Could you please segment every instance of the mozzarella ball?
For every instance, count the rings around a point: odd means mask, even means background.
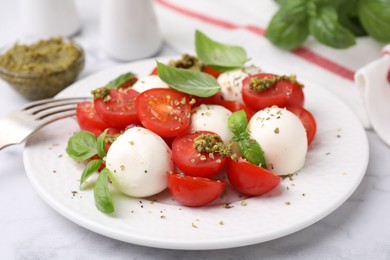
[[[132,88],[140,93],[144,92],[144,91],[155,88],[169,88],[169,87],[166,83],[161,80],[159,76],[155,75],[151,75],[144,78],[140,79],[134,84]]]
[[[308,147],[306,131],[299,118],[289,111],[287,110],[276,107],[272,107],[258,111],[251,119],[248,125],[248,129],[251,137],[257,141],[263,149],[268,169],[278,175],[286,175],[294,173],[301,169],[303,167]]]
[[[221,92],[224,99],[238,102],[243,104],[242,93],[242,82],[247,76],[255,74],[260,73],[261,70],[255,66],[248,66],[250,67],[245,67],[241,69],[229,71],[220,74],[217,80],[221,88]]]
[[[229,142],[233,135],[233,133],[229,130],[228,125],[228,119],[232,113],[232,112],[222,106],[216,105],[207,105],[203,104],[197,107],[192,111],[191,120],[191,130],[194,131],[200,131],[200,130],[213,132],[219,135],[224,142]]]
[[[111,180],[115,188],[124,193],[130,196],[137,197],[147,197],[158,193],[167,188],[167,176],[169,172],[174,170],[171,151],[163,139],[151,131],[141,127],[134,127],[127,130],[113,142],[107,154],[106,161],[106,166],[112,172]]]

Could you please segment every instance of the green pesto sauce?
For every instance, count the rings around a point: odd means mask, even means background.
[[[198,71],[202,71],[203,69],[203,65],[197,57],[187,54],[183,54],[181,58],[182,59],[175,60],[171,60],[168,65],[172,67],[186,69],[190,69]]]
[[[222,140],[219,135],[215,134],[202,134],[200,135],[194,139],[194,143],[193,146],[197,152],[202,153],[215,154],[215,153],[230,157],[232,154],[232,145],[230,144],[225,144]]]
[[[42,40],[36,43],[30,45],[16,44],[2,55],[0,57],[0,66],[11,72],[31,74],[48,74],[66,70],[70,68],[79,60],[82,55],[82,51],[71,41],[65,41],[61,38],[53,38],[46,40]]]
[[[298,86],[303,87],[303,85],[297,81],[297,80],[295,75],[288,76],[284,75],[273,75],[269,77],[259,78],[255,77],[251,78],[249,85],[250,89],[254,91],[259,93],[262,92],[271,88],[277,83],[281,81],[289,81],[294,84],[297,84]]]

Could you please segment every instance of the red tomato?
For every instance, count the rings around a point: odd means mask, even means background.
[[[279,107],[284,107],[290,104],[294,105],[303,106],[304,100],[304,96],[302,88],[298,85],[288,80],[282,80],[278,82],[272,87],[266,90],[259,93],[251,89],[250,88],[250,83],[252,78],[268,78],[273,76],[273,74],[260,73],[260,74],[251,75],[243,80],[242,95],[244,101],[247,106],[257,111],[275,105]]]
[[[210,177],[220,172],[226,163],[227,158],[217,153],[213,154],[213,157],[210,157],[208,153],[198,153],[194,147],[193,148],[195,138],[202,134],[215,134],[207,131],[197,131],[197,132],[185,134],[177,137],[172,144],[172,149],[173,159],[176,166],[185,174],[190,176],[201,177]]]
[[[250,163],[245,160],[241,159],[237,162],[229,158],[227,164],[227,169],[226,171],[228,179],[232,187],[238,191],[245,195],[252,196],[258,196],[270,191],[276,187],[280,182],[281,178],[269,171],[265,169]]]
[[[76,113],[76,118],[78,123],[81,130],[85,130],[93,133],[97,136],[101,134],[106,128],[109,128],[109,125],[100,118],[100,117],[97,113],[94,107],[94,103],[89,101],[84,101],[86,102],[81,102],[77,104]]]
[[[243,109],[246,114],[246,115],[248,122],[255,113],[253,110],[244,104],[235,101],[227,100],[223,100],[221,103],[222,107],[223,106],[232,112],[235,112]]]
[[[158,70],[156,66],[151,72],[150,75],[158,75]]]
[[[119,84],[118,89],[120,88],[123,89],[127,89],[132,87],[138,80],[138,78],[134,77],[133,77],[129,79],[124,82],[120,85]]]
[[[191,105],[189,96],[173,89],[161,88],[154,89],[151,89],[141,93],[136,100],[136,108],[139,119],[143,126],[163,137],[173,137],[188,131],[190,124],[190,117]]]
[[[194,177],[188,176],[182,176],[178,174],[170,174],[168,177],[168,186],[170,191],[172,195],[177,201],[183,205],[191,207],[198,207],[203,206],[217,199],[221,195],[225,188],[226,184],[223,182],[218,181],[205,178]]]
[[[119,89],[110,89],[110,98],[108,101],[104,101],[101,99],[94,99],[94,104],[96,111],[102,119],[112,127],[116,128],[123,129],[127,126],[137,122],[138,119],[135,108],[135,99],[139,93],[133,89],[127,88],[121,88]]]
[[[204,72],[216,78],[222,73],[218,71],[211,67],[212,66],[205,65],[203,68],[203,72]]]
[[[314,117],[309,111],[304,108],[299,106],[290,105],[286,107],[286,109],[295,114],[301,121],[303,125],[306,130],[308,142],[309,146],[313,140],[315,136],[317,127],[316,125],[316,121]]]
[[[205,97],[191,96],[190,98],[195,100],[193,107],[199,106],[202,104],[207,104],[220,105],[223,100],[223,96],[221,92],[220,91],[215,94],[209,97]]]

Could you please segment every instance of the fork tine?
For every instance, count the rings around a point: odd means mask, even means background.
[[[55,105],[55,104],[70,103],[75,103],[83,101],[90,99],[89,97],[78,97],[74,98],[68,98],[52,99],[54,98],[44,99],[40,100],[31,102],[19,109],[22,110],[29,110],[37,107],[44,106],[50,104]]]
[[[48,101],[50,102],[37,104],[28,107],[24,109],[24,113],[25,112],[31,115],[36,115],[40,113],[46,113],[46,110],[54,109],[58,107],[59,108],[72,105],[75,107],[76,104],[80,102],[88,100],[87,98],[83,99],[82,98],[79,98],[75,99],[65,99],[57,100],[54,102]]]
[[[13,110],[3,118],[0,119],[0,150],[10,145],[21,143],[31,134],[42,127],[54,121],[76,115],[77,103],[91,99],[87,97],[82,97],[80,98],[48,99],[32,102],[18,109]]]
[[[55,107],[46,109],[34,114],[35,116],[35,120],[42,120],[46,118],[52,116],[56,116],[54,115],[62,113],[64,112],[73,111],[74,114],[76,109],[77,104],[70,104],[68,105],[64,105],[59,107]]]
[[[73,109],[74,110],[59,110],[55,113],[50,114],[41,119],[42,125],[39,127],[41,127],[48,124],[58,120],[61,119],[74,116],[76,113],[77,112]]]

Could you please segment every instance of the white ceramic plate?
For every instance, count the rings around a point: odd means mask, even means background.
[[[342,102],[320,87],[305,82],[306,106],[316,117],[318,126],[317,135],[309,150],[305,167],[291,178],[284,179],[278,188],[262,197],[244,198],[231,191],[220,200],[208,207],[196,208],[189,208],[178,205],[170,198],[167,192],[155,197],[146,199],[137,199],[124,196],[113,190],[113,197],[116,209],[115,214],[107,215],[100,212],[95,208],[93,196],[93,178],[85,190],[79,191],[79,180],[84,165],[69,158],[65,152],[68,138],[78,129],[75,119],[70,118],[58,121],[41,129],[28,139],[24,155],[25,167],[29,178],[35,188],[44,200],[62,215],[81,226],[106,236],[131,243],[153,247],[175,249],[213,249],[235,247],[258,243],[278,238],[300,230],[314,223],[328,215],[343,203],[356,189],[365,173],[368,161],[368,144],[366,134],[356,117]],[[120,74],[129,71],[137,73],[139,77],[147,75],[154,68],[155,60],[147,60],[114,68],[89,77],[74,84],[61,93],[58,97],[79,96],[88,96],[91,90],[101,86]],[[227,207],[225,202],[231,202]]]

